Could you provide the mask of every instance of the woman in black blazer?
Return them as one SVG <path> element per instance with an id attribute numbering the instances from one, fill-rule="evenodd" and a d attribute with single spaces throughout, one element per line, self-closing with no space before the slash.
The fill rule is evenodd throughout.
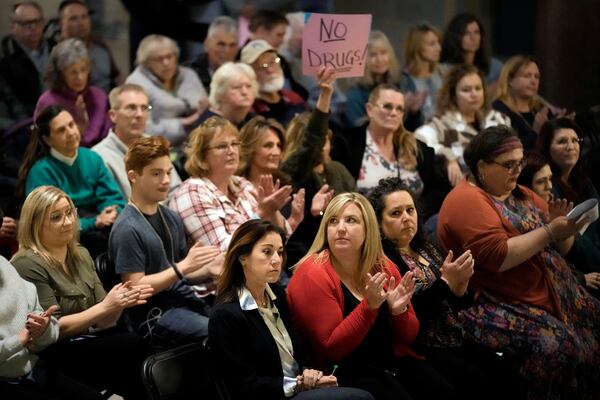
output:
<path id="1" fill-rule="evenodd" d="M 337 379 L 333 374 L 327 375 L 320 371 L 311 369 L 302 369 L 296 349 L 294 335 L 284 290 L 276 284 L 285 262 L 284 242 L 285 233 L 270 222 L 263 220 L 250 220 L 240 226 L 233 235 L 226 256 L 223 270 L 218 283 L 216 304 L 209 322 L 209 344 L 215 353 L 219 374 L 224 380 L 233 399 L 282 399 L 293 398 L 299 400 L 374 400 L 370 394 L 358 389 L 337 387 Z"/>

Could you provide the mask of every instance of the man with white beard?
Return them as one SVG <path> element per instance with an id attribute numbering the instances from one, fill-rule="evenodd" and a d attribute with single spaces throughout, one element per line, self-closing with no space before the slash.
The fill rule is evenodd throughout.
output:
<path id="1" fill-rule="evenodd" d="M 273 118 L 287 128 L 287 125 L 296 114 L 306 111 L 307 106 L 301 96 L 295 92 L 284 89 L 284 75 L 281 66 L 281 60 L 276 51 L 277 50 L 264 40 L 253 40 L 244 46 L 241 52 L 241 61 L 252 66 L 256 74 L 259 87 L 259 93 L 253 105 L 253 110 L 256 114 L 261 115 L 267 118 Z"/>

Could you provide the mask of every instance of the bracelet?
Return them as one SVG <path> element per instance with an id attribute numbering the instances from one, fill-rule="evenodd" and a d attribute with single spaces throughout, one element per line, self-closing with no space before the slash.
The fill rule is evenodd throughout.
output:
<path id="1" fill-rule="evenodd" d="M 175 272 L 179 280 L 184 280 L 185 278 L 181 271 L 179 269 L 177 265 L 177 264 L 174 263 L 171 265 Z"/>
<path id="2" fill-rule="evenodd" d="M 543 225 L 544 230 L 545 230 L 548 235 L 550 239 L 550 243 L 554 244 L 557 242 L 554 234 L 549 226 L 550 225 Z"/>

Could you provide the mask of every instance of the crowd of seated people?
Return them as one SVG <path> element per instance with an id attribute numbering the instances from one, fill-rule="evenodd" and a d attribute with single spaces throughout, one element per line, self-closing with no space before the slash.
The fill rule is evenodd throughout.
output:
<path id="1" fill-rule="evenodd" d="M 80 0 L 64 0 L 58 6 L 56 23 L 45 30 L 42 9 L 36 1 L 23 1 L 12 6 L 10 30 L 0 46 L 0 133 L 18 134 L 27 145 L 21 152 L 0 146 L 1 185 L 11 188 L 0 196 L 0 300 L 6 311 L 0 311 L 0 393 L 13 398 L 100 399 L 105 391 L 130 399 L 147 398 L 140 371 L 143 361 L 155 351 L 201 342 L 215 357 L 215 370 L 233 399 L 532 399 L 597 399 L 600 368 L 600 222 L 566 217 L 576 204 L 600 197 L 588 175 L 582 130 L 567 111 L 551 105 L 539 95 L 540 70 L 536 61 L 528 55 L 515 55 L 502 64 L 488 53 L 482 23 L 476 15 L 464 13 L 452 18 L 444 32 L 425 22 L 407 31 L 403 63 L 396 57 L 392 40 L 374 24 L 367 43 L 364 76 L 341 83 L 333 69 L 323 66 L 312 76 L 301 76 L 304 14 L 254 9 L 249 19 L 250 36 L 244 44 L 238 40 L 241 28 L 231 16 L 217 16 L 207 28 L 203 54 L 184 61 L 176 41 L 159 30 L 140 40 L 135 65 L 126 80 L 116 67 L 110 49 L 91 33 L 91 6 Z"/>

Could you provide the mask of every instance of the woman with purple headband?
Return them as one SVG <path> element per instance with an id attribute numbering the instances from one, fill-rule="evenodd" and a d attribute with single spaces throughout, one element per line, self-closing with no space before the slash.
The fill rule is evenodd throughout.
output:
<path id="1" fill-rule="evenodd" d="M 516 183 L 523 166 L 523 147 L 515 131 L 505 125 L 485 129 L 471 141 L 464 153 L 464 159 L 472 174 L 449 193 L 441 208 L 438 223 L 438 235 L 442 246 L 458 255 L 470 248 L 475 261 L 474 272 L 469 288 L 476 297 L 473 306 L 460 314 L 461 323 L 467 337 L 496 351 L 517 364 L 528 383 L 528 399 L 596 399 L 598 395 L 597 383 L 600 377 L 600 305 L 577 281 L 563 257 L 573 244 L 575 234 L 586 221 L 568 220 L 565 215 L 573 207 L 563 200 L 551 201 L 549 205 L 531 190 Z"/>

